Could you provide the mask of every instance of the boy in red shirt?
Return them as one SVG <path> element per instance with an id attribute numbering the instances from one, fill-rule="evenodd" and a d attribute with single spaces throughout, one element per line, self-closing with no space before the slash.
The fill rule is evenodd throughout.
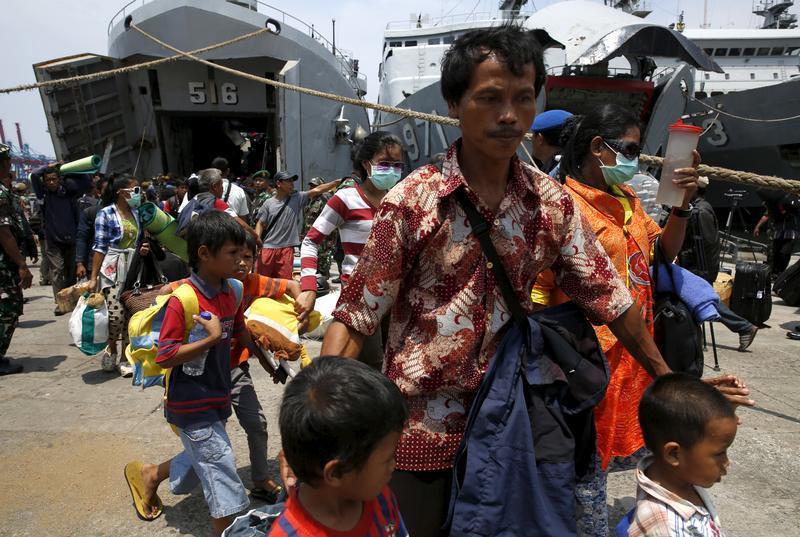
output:
<path id="1" fill-rule="evenodd" d="M 336 357 L 320 357 L 304 369 L 287 385 L 282 402 L 279 421 L 284 456 L 299 482 L 292 490 L 284 512 L 272 525 L 270 537 L 286 537 L 300 535 L 307 537 L 407 537 L 408 533 L 388 484 L 395 467 L 395 450 L 408 413 L 404 400 L 398 388 L 383 375 L 359 361 Z"/>
<path id="2" fill-rule="evenodd" d="M 231 352 L 232 406 L 240 424 L 247 434 L 253 487 L 250 491 L 251 496 L 271 504 L 277 502 L 283 489 L 269 477 L 267 454 L 268 437 L 267 421 L 253 384 L 248 361 L 250 354 L 249 349 L 234 338 Z M 252 272 L 258 247 L 253 237 L 247 234 L 237 270 L 233 276 L 244 284 L 241 311 L 245 312 L 257 298 L 280 298 L 286 294 L 296 299 L 300 292 L 300 284 L 293 280 L 267 277 Z M 188 279 L 166 284 L 161 290 L 162 294 L 170 294 Z M 262 362 L 264 369 L 275 379 L 275 372 L 268 363 Z"/>
<path id="3" fill-rule="evenodd" d="M 190 264 L 193 270 L 188 282 L 197 296 L 200 311 L 211 313 L 210 320 L 195 314 L 194 321 L 205 329 L 206 337 L 190 344 L 184 340 L 186 332 L 183 305 L 176 296 L 168 301 L 160 332 L 157 361 L 163 368 L 169 368 L 164 408 L 167 420 L 178 434 L 185 450 L 173 459 L 157 465 L 132 462 L 125 466 L 125 476 L 132 494 L 137 513 L 143 520 L 153 520 L 162 514 L 162 504 L 157 494 L 158 485 L 167 478 L 173 494 L 186 494 L 201 483 L 216 535 L 220 535 L 235 515 L 250 505 L 246 491 L 238 475 L 230 440 L 225 431 L 225 422 L 231 414 L 231 343 L 233 338 L 256 355 L 261 354 L 253 343 L 245 327 L 242 311 L 237 301 L 235 288 L 242 284 L 232 278 L 238 269 L 246 234 L 239 224 L 224 213 L 213 211 L 195 217 L 187 227 L 187 239 Z M 205 355 L 199 374 L 189 374 L 183 365 Z"/>

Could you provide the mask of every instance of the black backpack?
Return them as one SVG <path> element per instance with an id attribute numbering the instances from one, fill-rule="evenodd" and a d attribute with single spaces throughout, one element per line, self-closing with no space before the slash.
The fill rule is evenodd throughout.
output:
<path id="1" fill-rule="evenodd" d="M 666 262 L 661 251 L 659 241 L 657 241 L 654 250 L 654 256 L 652 286 L 654 290 L 654 340 L 663 358 L 672 371 L 686 373 L 698 378 L 702 377 L 704 362 L 702 346 L 702 330 L 700 324 L 696 323 L 689 308 L 676 294 L 670 292 L 666 293 L 658 293 L 659 264 L 665 264 L 668 273 L 672 278 L 671 263 Z"/>

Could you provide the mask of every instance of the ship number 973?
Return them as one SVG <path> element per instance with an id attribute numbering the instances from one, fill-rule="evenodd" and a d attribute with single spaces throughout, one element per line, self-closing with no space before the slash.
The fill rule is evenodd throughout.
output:
<path id="1" fill-rule="evenodd" d="M 188 82 L 189 95 L 189 99 L 192 104 L 202 105 L 208 103 L 216 105 L 220 102 L 226 105 L 234 105 L 238 104 L 238 89 L 236 85 L 232 83 L 225 83 L 221 84 L 218 92 L 216 83 L 212 82 L 208 83 L 202 82 Z"/>

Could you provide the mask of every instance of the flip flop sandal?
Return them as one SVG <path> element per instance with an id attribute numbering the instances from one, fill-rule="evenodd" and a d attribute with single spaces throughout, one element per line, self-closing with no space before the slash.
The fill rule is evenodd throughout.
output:
<path id="1" fill-rule="evenodd" d="M 250 490 L 250 495 L 254 498 L 267 502 L 269 504 L 274 504 L 278 502 L 283 492 L 283 486 L 277 486 L 271 490 L 267 490 L 263 488 L 254 488 Z"/>
<path id="2" fill-rule="evenodd" d="M 152 498 L 155 503 L 156 511 L 148 515 L 145 506 L 150 506 L 145 501 L 143 496 L 145 488 L 141 474 L 143 463 L 136 461 L 127 464 L 124 469 L 124 476 L 130 490 L 137 516 L 144 521 L 152 521 L 158 518 L 162 514 L 163 505 L 161 500 L 156 493 Z"/>

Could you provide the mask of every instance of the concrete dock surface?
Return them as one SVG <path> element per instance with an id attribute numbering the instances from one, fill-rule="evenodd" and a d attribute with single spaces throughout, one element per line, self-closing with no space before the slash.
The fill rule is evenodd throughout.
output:
<path id="1" fill-rule="evenodd" d="M 165 482 L 158 491 L 165 505 L 163 516 L 151 523 L 137 519 L 123 475 L 123 466 L 132 459 L 158 463 L 179 453 L 181 443 L 165 423 L 161 406 L 162 388 L 143 390 L 131 386 L 130 380 L 100 370 L 99 357 L 85 357 L 70 342 L 67 327 L 68 315 L 54 318 L 51 288 L 35 286 L 24 293 L 29 300 L 8 354 L 25 365 L 25 373 L 0 378 L 0 536 L 124 536 L 211 535 L 208 512 L 200 489 L 187 496 L 172 496 Z M 711 489 L 727 537 L 794 537 L 800 534 L 800 435 L 800 342 L 786 339 L 785 331 L 800 323 L 800 309 L 787 306 L 774 296 L 774 309 L 767 328 L 760 330 L 749 352 L 737 353 L 738 336 L 716 324 L 717 347 L 722 371 L 739 374 L 749 385 L 758 407 L 739 411 L 743 421 L 731 450 L 732 465 L 722 482 Z M 272 383 L 256 363 L 251 369 L 270 426 L 269 452 L 277 478 L 275 456 L 279 448 L 277 413 L 282 389 Z M 634 505 L 635 485 L 632 471 L 609 476 L 609 503 L 614 523 Z M 234 417 L 227 423 L 242 479 L 247 487 L 251 486 L 246 436 Z M 707 374 L 712 376 L 713 357 L 710 346 L 706 354 Z M 320 344 L 310 341 L 309 350 L 315 354 Z"/>

